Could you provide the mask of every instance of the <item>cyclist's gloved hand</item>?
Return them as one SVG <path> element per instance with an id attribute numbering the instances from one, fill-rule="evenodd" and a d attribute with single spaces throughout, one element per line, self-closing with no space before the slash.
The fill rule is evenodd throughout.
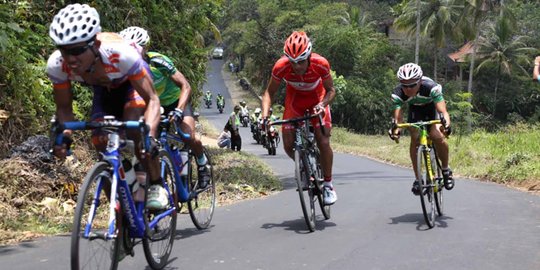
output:
<path id="1" fill-rule="evenodd" d="M 324 107 L 322 102 L 320 103 L 315 106 L 314 106 L 313 110 L 315 114 L 322 114 L 324 117 L 325 111 L 324 112 L 325 108 L 326 107 Z"/>
<path id="2" fill-rule="evenodd" d="M 173 120 L 180 122 L 184 121 L 183 120 L 183 111 L 181 109 L 177 108 L 176 108 L 168 114 L 170 115 L 169 116 L 173 118 Z"/>
<path id="3" fill-rule="evenodd" d="M 445 132 L 446 136 L 447 136 L 451 135 L 452 131 L 452 129 L 450 125 L 449 125 L 445 127 Z"/>
<path id="4" fill-rule="evenodd" d="M 55 140 L 55 143 L 53 149 L 53 154 L 57 157 L 61 159 L 64 159 L 70 152 L 71 144 L 73 143 L 73 139 L 71 138 L 71 134 L 72 134 L 71 130 L 64 130 L 63 133 L 57 136 L 61 136 L 61 142 L 59 145 Z"/>
<path id="5" fill-rule="evenodd" d="M 388 134 L 390 138 L 390 139 L 395 140 L 399 139 L 400 137 L 400 133 L 401 133 L 399 129 L 395 129 L 391 128 L 390 130 L 389 128 Z"/>

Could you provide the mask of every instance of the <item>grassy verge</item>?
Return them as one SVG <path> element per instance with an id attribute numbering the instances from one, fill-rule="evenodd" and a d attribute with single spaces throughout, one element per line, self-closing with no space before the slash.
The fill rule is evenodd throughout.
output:
<path id="1" fill-rule="evenodd" d="M 477 131 L 467 136 L 454 135 L 448 140 L 450 147 L 450 164 L 456 175 L 463 177 L 472 177 L 504 184 L 540 193 L 540 140 L 540 125 L 533 126 L 517 125 L 495 133 L 489 133 L 482 131 Z M 409 156 L 409 138 L 402 138 L 401 143 L 397 145 L 385 136 L 368 136 L 351 133 L 342 128 L 333 128 L 332 145 L 336 151 L 368 156 L 382 161 L 407 167 L 411 167 Z"/>

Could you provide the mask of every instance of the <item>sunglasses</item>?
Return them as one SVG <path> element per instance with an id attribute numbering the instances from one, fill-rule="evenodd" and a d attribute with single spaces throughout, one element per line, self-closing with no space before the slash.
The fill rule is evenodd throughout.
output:
<path id="1" fill-rule="evenodd" d="M 419 82 L 420 81 L 416 81 L 416 82 L 409 84 L 403 84 L 402 82 L 401 86 L 404 88 L 413 88 L 417 86 Z"/>
<path id="2" fill-rule="evenodd" d="M 302 65 L 303 64 L 308 61 L 307 60 L 307 59 L 302 60 L 298 61 L 294 61 L 293 59 L 289 58 L 289 60 L 291 63 L 292 64 Z"/>
<path id="3" fill-rule="evenodd" d="M 80 55 L 87 51 L 89 48 L 93 46 L 94 42 L 90 42 L 83 46 L 74 47 L 70 48 L 64 48 L 59 46 L 58 49 L 60 49 L 62 53 L 63 54 L 67 55 L 76 56 Z"/>

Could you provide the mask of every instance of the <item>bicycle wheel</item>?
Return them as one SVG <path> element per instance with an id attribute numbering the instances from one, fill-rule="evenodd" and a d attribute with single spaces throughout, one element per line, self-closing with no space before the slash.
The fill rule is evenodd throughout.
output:
<path id="1" fill-rule="evenodd" d="M 86 176 L 82 186 L 79 191 L 75 213 L 71 238 L 71 269 L 117 269 L 118 263 L 118 259 L 121 248 L 122 238 L 121 219 L 116 217 L 114 225 L 116 237 L 107 240 L 108 236 L 110 210 L 109 195 L 112 179 L 109 163 L 103 162 L 97 162 L 91 169 Z M 89 230 L 89 236 L 84 236 L 86 230 Z M 118 207 L 116 211 L 121 211 Z"/>
<path id="2" fill-rule="evenodd" d="M 433 188 L 433 184 L 430 175 L 433 176 L 433 173 L 431 173 L 431 168 L 429 167 L 427 162 L 430 154 L 424 145 L 419 145 L 417 152 L 417 168 L 418 176 L 421 178 L 419 182 L 420 190 L 420 196 L 421 202 L 424 218 L 429 228 L 433 228 L 435 219 L 435 202 Z"/>
<path id="3" fill-rule="evenodd" d="M 324 176 L 322 170 L 322 168 L 320 162 L 320 153 L 317 149 L 314 153 L 315 157 L 316 164 L 316 168 L 315 177 L 316 181 L 317 199 L 322 213 L 325 219 L 326 220 L 330 219 L 331 215 L 330 206 L 325 204 L 323 198 L 323 186 Z"/>
<path id="4" fill-rule="evenodd" d="M 300 151 L 296 150 L 294 155 L 295 159 L 295 176 L 298 188 L 298 192 L 302 209 L 303 215 L 304 213 L 304 218 L 309 230 L 312 232 L 315 230 L 315 213 L 313 205 L 313 201 L 310 197 L 310 194 L 313 194 L 309 186 L 309 177 L 306 171 L 304 159 L 301 156 Z M 309 207 L 306 202 L 309 199 Z"/>
<path id="5" fill-rule="evenodd" d="M 171 211 L 171 214 L 161 218 L 153 228 L 146 227 L 148 231 L 143 239 L 143 247 L 145 256 L 148 263 L 152 269 L 161 269 L 167 264 L 172 248 L 176 229 L 177 215 L 177 211 Z M 169 208 L 160 211 L 144 209 L 145 222 L 148 224 L 152 222 L 161 214 L 165 211 L 175 207 L 176 203 L 174 200 L 173 192 L 175 185 L 172 159 L 171 158 L 166 150 L 162 149 L 159 152 L 160 175 L 163 181 L 163 185 L 168 193 L 169 201 Z"/>
<path id="6" fill-rule="evenodd" d="M 438 157 L 434 148 L 433 148 L 430 155 L 431 159 L 432 169 L 435 174 L 435 179 L 434 183 L 436 186 L 436 193 L 434 190 L 434 195 L 436 208 L 438 216 L 442 216 L 443 214 L 443 198 L 444 184 L 442 175 L 442 171 Z"/>
<path id="7" fill-rule="evenodd" d="M 192 222 L 198 230 L 206 229 L 210 225 L 213 215 L 216 203 L 215 184 L 215 180 L 213 176 L 213 164 L 209 152 L 204 148 L 204 152 L 207 158 L 207 161 L 211 168 L 210 173 L 210 182 L 203 188 L 199 188 L 198 169 L 196 161 L 194 156 L 190 153 L 188 167 L 189 171 L 188 176 L 189 185 L 191 193 L 188 202 L 188 208 Z"/>

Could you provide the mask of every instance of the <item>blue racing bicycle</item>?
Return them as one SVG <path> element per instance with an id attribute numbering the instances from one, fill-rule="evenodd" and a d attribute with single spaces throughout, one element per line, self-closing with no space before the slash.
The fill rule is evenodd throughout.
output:
<path id="1" fill-rule="evenodd" d="M 186 203 L 193 224 L 200 230 L 208 228 L 213 216 L 216 203 L 215 185 L 212 168 L 210 171 L 210 179 L 206 184 L 199 181 L 196 159 L 192 151 L 189 146 L 185 141 L 190 139 L 190 135 L 183 132 L 178 125 L 177 119 L 172 113 L 169 117 L 163 116 L 160 125 L 160 133 L 159 140 L 162 147 L 171 157 L 171 162 L 170 167 L 174 168 L 170 177 L 173 180 L 174 186 L 173 190 L 174 200 L 177 204 L 177 211 L 181 213 L 183 204 Z M 213 168 L 210 153 L 204 149 L 208 164 Z"/>
<path id="2" fill-rule="evenodd" d="M 108 134 L 108 143 L 105 151 L 100 152 L 101 158 L 91 169 L 87 174 L 79 191 L 75 213 L 71 238 L 71 269 L 117 269 L 119 261 L 123 259 L 127 254 L 134 256 L 134 246 L 142 241 L 145 256 L 149 265 L 153 269 L 162 269 L 167 263 L 172 249 L 176 227 L 176 221 L 177 215 L 173 193 L 174 181 L 170 176 L 172 171 L 171 162 L 168 152 L 163 149 L 159 150 L 159 155 L 162 184 L 166 191 L 169 202 L 167 208 L 159 210 L 145 208 L 145 202 L 149 184 L 145 186 L 145 199 L 139 202 L 134 200 L 129 186 L 127 182 L 123 162 L 123 154 L 130 144 L 129 141 L 120 138 L 120 131 L 132 129 L 140 130 L 143 135 L 143 141 L 144 151 L 149 151 L 150 145 L 149 129 L 143 120 L 122 122 L 115 120 L 113 116 L 106 116 L 103 122 L 85 122 L 79 121 L 59 123 L 53 122 L 51 134 L 55 139 L 55 144 L 62 144 L 62 131 L 66 129 L 79 130 L 100 129 Z"/>

